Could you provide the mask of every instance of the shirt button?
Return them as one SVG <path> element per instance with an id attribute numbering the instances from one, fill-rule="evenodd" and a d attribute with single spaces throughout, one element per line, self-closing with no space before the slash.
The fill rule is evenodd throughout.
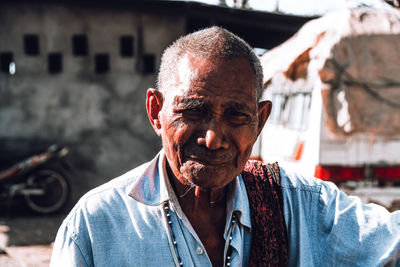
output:
<path id="1" fill-rule="evenodd" d="M 204 251 L 201 247 L 197 247 L 196 249 L 196 253 L 199 255 L 201 255 L 205 252 Z"/>

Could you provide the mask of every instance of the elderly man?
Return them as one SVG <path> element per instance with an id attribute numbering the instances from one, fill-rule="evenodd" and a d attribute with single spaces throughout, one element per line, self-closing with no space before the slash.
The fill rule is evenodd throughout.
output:
<path id="1" fill-rule="evenodd" d="M 148 89 L 146 106 L 150 121 L 155 131 L 162 139 L 163 149 L 153 160 L 89 192 L 82 198 L 64 221 L 57 235 L 52 258 L 51 266 L 282 266 L 358 266 L 399 265 L 400 237 L 400 212 L 391 213 L 376 205 L 363 205 L 359 199 L 346 196 L 333 185 L 316 179 L 287 174 L 275 164 L 267 165 L 248 160 L 253 144 L 268 118 L 271 108 L 270 101 L 261 101 L 262 73 L 260 62 L 247 44 L 235 35 L 221 28 L 213 27 L 180 38 L 164 52 L 158 79 L 158 89 Z"/>

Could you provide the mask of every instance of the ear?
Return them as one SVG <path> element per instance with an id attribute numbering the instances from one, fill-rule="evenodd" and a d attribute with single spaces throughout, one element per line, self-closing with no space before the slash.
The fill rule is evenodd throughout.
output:
<path id="1" fill-rule="evenodd" d="M 272 102 L 270 101 L 262 101 L 258 103 L 258 121 L 259 119 L 258 135 L 259 135 L 265 124 L 271 112 L 272 106 Z"/>
<path id="2" fill-rule="evenodd" d="M 162 108 L 163 104 L 163 94 L 159 91 L 155 89 L 151 88 L 147 90 L 146 99 L 146 107 L 148 116 L 151 124 L 152 124 L 153 128 L 157 134 L 157 135 L 161 136 L 161 125 L 159 117 L 159 114 Z"/>

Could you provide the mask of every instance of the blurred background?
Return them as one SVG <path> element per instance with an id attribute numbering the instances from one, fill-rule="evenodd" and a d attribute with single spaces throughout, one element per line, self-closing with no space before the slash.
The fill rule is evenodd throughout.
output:
<path id="1" fill-rule="evenodd" d="M 148 122 L 145 110 L 145 92 L 155 84 L 162 51 L 178 37 L 201 28 L 216 25 L 224 27 L 245 39 L 260 57 L 264 68 L 264 98 L 273 100 L 274 108 L 270 119 L 254 148 L 252 157 L 268 162 L 277 161 L 286 168 L 334 182 L 350 194 L 358 195 L 366 202 L 378 203 L 391 210 L 399 209 L 400 153 L 400 81 L 398 75 L 400 68 L 400 18 L 398 1 L 368 0 L 363 1 L 311 0 L 302 1 L 286 0 L 217 0 L 213 1 L 63 0 L 2 0 L 0 6 L 0 266 L 47 266 L 56 232 L 63 219 L 79 198 L 87 191 L 153 158 L 161 147 L 161 143 Z"/>

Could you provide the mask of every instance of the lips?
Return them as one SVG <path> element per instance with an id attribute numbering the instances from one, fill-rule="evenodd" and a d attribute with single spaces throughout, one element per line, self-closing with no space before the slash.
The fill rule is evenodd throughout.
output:
<path id="1" fill-rule="evenodd" d="M 234 158 L 234 154 L 232 150 L 227 150 L 223 149 L 219 150 L 210 150 L 198 146 L 194 147 L 192 146 L 188 146 L 184 148 L 183 155 L 185 161 L 193 161 L 198 162 L 204 165 L 215 166 L 226 164 L 231 162 Z"/>
<path id="2" fill-rule="evenodd" d="M 218 166 L 223 165 L 229 163 L 229 160 L 223 159 L 225 160 L 215 160 L 203 158 L 200 158 L 192 155 L 187 158 L 187 161 L 194 161 L 204 165 L 213 166 Z"/>

